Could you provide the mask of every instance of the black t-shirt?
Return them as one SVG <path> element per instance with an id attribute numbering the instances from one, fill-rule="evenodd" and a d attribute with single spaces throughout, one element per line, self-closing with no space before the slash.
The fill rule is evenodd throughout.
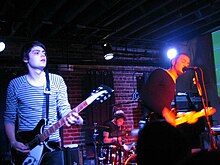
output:
<path id="1" fill-rule="evenodd" d="M 142 93 L 140 95 L 146 109 L 151 112 L 154 112 L 162 116 L 162 111 L 164 107 L 171 108 L 171 104 L 173 99 L 174 99 L 175 93 L 175 84 L 172 78 L 166 71 L 166 70 L 160 68 L 155 70 L 150 74 L 150 75 L 148 79 L 145 84 L 144 84 Z"/>
<path id="2" fill-rule="evenodd" d="M 119 128 L 116 124 L 111 121 L 109 121 L 104 124 L 104 125 L 110 128 L 109 129 L 105 131 L 109 132 L 109 138 L 116 137 L 119 135 Z"/>

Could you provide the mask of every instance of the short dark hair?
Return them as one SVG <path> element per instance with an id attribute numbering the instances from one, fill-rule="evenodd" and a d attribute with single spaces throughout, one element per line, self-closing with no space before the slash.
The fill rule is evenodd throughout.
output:
<path id="1" fill-rule="evenodd" d="M 178 53 L 174 59 L 176 60 L 182 55 L 188 56 L 190 58 L 189 54 L 183 52 L 179 52 L 181 53 Z"/>
<path id="2" fill-rule="evenodd" d="M 119 118 L 124 118 L 122 119 L 126 120 L 126 117 L 124 111 L 120 110 L 117 110 L 114 114 L 114 119 L 115 117 L 117 121 Z"/>
<path id="3" fill-rule="evenodd" d="M 44 44 L 38 41 L 32 41 L 27 43 L 22 47 L 21 52 L 21 58 L 22 60 L 27 59 L 29 59 L 29 54 L 31 50 L 34 46 L 38 46 L 42 47 L 46 52 L 46 48 Z"/>

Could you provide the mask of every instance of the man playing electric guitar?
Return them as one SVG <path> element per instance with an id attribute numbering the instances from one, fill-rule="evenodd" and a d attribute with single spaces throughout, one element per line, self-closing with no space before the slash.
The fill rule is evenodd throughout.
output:
<path id="1" fill-rule="evenodd" d="M 168 69 L 159 68 L 154 70 L 149 76 L 146 82 L 143 87 L 143 89 L 140 95 L 140 97 L 143 102 L 144 107 L 143 112 L 143 117 L 145 118 L 150 115 L 151 119 L 150 120 L 152 121 L 154 120 L 158 121 L 165 120 L 168 122 L 172 121 L 168 119 L 167 119 L 164 112 L 172 112 L 171 109 L 171 104 L 174 99 L 175 94 L 176 90 L 176 83 L 177 79 L 180 75 L 184 74 L 183 68 L 188 67 L 189 67 L 190 63 L 190 58 L 188 54 L 184 53 L 179 53 L 176 57 L 171 60 L 171 67 Z M 151 115 L 152 113 L 153 111 L 153 115 Z M 172 124 L 174 123 L 169 123 Z"/>
<path id="2" fill-rule="evenodd" d="M 189 67 L 190 62 L 190 58 L 188 54 L 184 53 L 179 53 L 171 62 L 171 67 L 167 70 L 160 68 L 153 71 L 144 85 L 143 90 L 141 94 L 141 98 L 144 104 L 144 108 L 143 112 L 147 114 L 150 121 L 162 121 L 164 120 L 176 127 L 178 125 L 186 122 L 190 124 L 196 123 L 199 117 L 206 116 L 206 111 L 202 110 L 196 113 L 195 112 L 180 114 L 176 114 L 176 111 L 171 109 L 171 104 L 174 99 L 177 78 L 181 75 L 185 73 L 184 68 Z M 207 107 L 207 115 L 209 116 L 215 113 L 216 110 L 213 108 Z"/>
<path id="3" fill-rule="evenodd" d="M 21 54 L 22 60 L 26 65 L 28 70 L 27 74 L 14 79 L 10 82 L 7 90 L 6 109 L 4 116 L 5 129 L 12 148 L 15 152 L 21 154 L 14 158 L 16 158 L 13 163 L 17 165 L 22 164 L 42 164 L 53 165 L 62 164 L 63 161 L 61 152 L 50 152 L 43 154 L 41 146 L 45 143 L 48 148 L 53 151 L 59 148 L 60 139 L 59 130 L 57 130 L 46 139 L 42 136 L 41 136 L 27 145 L 26 142 L 29 141 L 42 131 L 44 123 L 42 119 L 46 119 L 46 124 L 44 128 L 46 130 L 55 123 L 62 117 L 72 111 L 68 100 L 67 91 L 67 87 L 62 77 L 56 74 L 48 73 L 48 76 L 50 81 L 49 92 L 48 89 L 45 69 L 47 62 L 47 57 L 45 45 L 37 41 L 26 44 L 23 48 Z M 68 127 L 72 124 L 79 125 L 83 125 L 83 118 L 76 112 L 73 112 L 62 120 Z M 21 155 L 27 156 L 31 152 L 37 156 L 39 160 L 33 159 L 29 159 L 28 162 L 24 163 L 24 159 L 19 160 Z M 25 135 L 21 141 L 18 136 L 16 138 L 15 128 L 16 118 L 18 123 L 18 132 L 22 135 L 29 132 L 30 134 Z M 49 94 L 49 109 L 47 114 L 46 105 L 46 95 Z M 32 143 L 37 143 L 37 147 L 32 148 Z M 53 130 L 53 126 L 49 131 Z"/>

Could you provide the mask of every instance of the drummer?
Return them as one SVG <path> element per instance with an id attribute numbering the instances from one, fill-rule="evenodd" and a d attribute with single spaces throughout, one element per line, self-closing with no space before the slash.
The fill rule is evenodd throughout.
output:
<path id="1" fill-rule="evenodd" d="M 124 140 L 122 138 L 123 132 L 124 132 L 122 128 L 125 120 L 126 120 L 126 117 L 124 111 L 120 110 L 117 110 L 114 114 L 114 118 L 112 120 L 108 121 L 104 124 L 105 126 L 109 127 L 108 132 L 107 130 L 103 132 L 103 136 L 104 138 L 103 140 L 104 144 L 110 144 L 122 146 L 124 142 Z"/>

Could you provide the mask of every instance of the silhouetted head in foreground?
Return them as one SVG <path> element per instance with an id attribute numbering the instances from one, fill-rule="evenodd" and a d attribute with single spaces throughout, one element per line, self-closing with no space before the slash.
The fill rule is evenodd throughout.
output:
<path id="1" fill-rule="evenodd" d="M 139 136 L 137 142 L 137 158 L 136 158 L 138 165 L 144 165 L 148 164 L 152 161 L 152 164 L 161 164 L 161 161 L 162 162 L 169 165 L 177 163 L 178 161 L 182 159 L 186 156 L 191 153 L 191 149 L 184 135 L 177 129 L 168 123 L 166 122 L 155 122 L 145 125 L 144 128 L 139 132 Z"/>

